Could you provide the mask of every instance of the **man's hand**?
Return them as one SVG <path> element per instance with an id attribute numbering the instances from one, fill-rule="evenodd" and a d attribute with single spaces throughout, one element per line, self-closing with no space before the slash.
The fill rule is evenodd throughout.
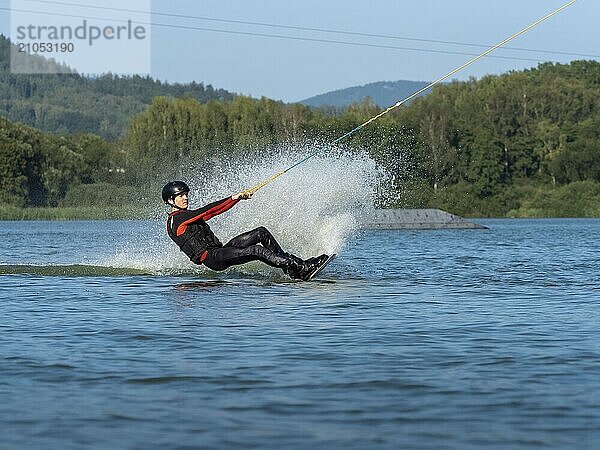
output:
<path id="1" fill-rule="evenodd" d="M 251 198 L 253 194 L 251 191 L 246 190 L 232 196 L 232 199 L 235 200 L 240 199 L 244 200 L 249 199 Z"/>

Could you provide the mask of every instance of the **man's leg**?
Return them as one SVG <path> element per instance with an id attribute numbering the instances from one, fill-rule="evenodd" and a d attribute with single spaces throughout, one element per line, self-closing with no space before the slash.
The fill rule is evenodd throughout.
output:
<path id="1" fill-rule="evenodd" d="M 245 248 L 259 244 L 277 254 L 284 254 L 283 250 L 275 238 L 266 228 L 261 226 L 255 229 L 235 237 L 228 242 L 224 247 L 230 247 Z"/>
<path id="2" fill-rule="evenodd" d="M 264 227 L 260 227 L 235 237 L 222 247 L 210 250 L 207 257 L 203 262 L 208 268 L 219 271 L 235 265 L 240 265 L 252 261 L 259 260 L 270 266 L 281 268 L 289 277 L 303 279 L 328 257 L 324 255 L 304 261 L 295 255 L 284 252 L 272 234 Z"/>
<path id="3" fill-rule="evenodd" d="M 248 262 L 259 260 L 270 266 L 285 269 L 296 264 L 294 260 L 281 254 L 278 254 L 267 248 L 260 245 L 251 245 L 245 248 L 226 246 L 209 250 L 207 257 L 203 262 L 204 265 L 211 269 L 219 271 L 224 270 L 231 266 L 244 264 Z"/>
<path id="4" fill-rule="evenodd" d="M 232 247 L 245 248 L 250 246 L 259 244 L 277 254 L 285 256 L 293 259 L 295 263 L 289 267 L 283 268 L 284 272 L 294 278 L 299 278 L 304 266 L 306 262 L 300 258 L 290 253 L 285 252 L 272 234 L 266 228 L 261 226 L 255 229 L 235 237 L 228 242 L 224 247 Z"/>

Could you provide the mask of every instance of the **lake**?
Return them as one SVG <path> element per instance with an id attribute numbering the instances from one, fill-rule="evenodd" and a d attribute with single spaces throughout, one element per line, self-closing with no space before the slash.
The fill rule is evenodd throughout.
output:
<path id="1" fill-rule="evenodd" d="M 48 222 L 0 222 L 0 361 L 0 449 L 197 449 L 259 448 L 334 449 L 596 448 L 600 435 L 600 220 L 485 220 L 486 230 L 394 231 L 353 231 L 336 244 L 340 255 L 319 277 L 308 283 L 290 281 L 277 272 L 254 263 L 241 270 L 215 274 L 191 266 L 164 237 L 164 224 L 158 221 Z"/>

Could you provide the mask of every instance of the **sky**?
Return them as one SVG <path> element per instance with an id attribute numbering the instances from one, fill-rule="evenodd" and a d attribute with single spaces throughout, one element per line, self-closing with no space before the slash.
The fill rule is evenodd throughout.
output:
<path id="1" fill-rule="evenodd" d="M 153 0 L 118 1 L 114 0 L 97 0 L 93 3 L 82 0 L 60 0 L 61 4 L 28 0 L 18 0 L 20 5 L 30 1 L 29 10 L 39 11 L 45 7 L 53 11 L 64 11 L 75 15 L 108 19 L 126 14 L 141 21 L 149 28 L 148 39 L 150 62 L 145 69 L 152 77 L 169 82 L 201 82 L 238 93 L 292 102 L 332 90 L 379 81 L 411 80 L 431 81 L 449 72 L 483 51 L 563 5 L 567 0 L 511 0 L 493 1 L 471 0 L 426 0 L 412 1 L 390 0 Z M 529 51 L 502 49 L 492 55 L 506 58 L 485 58 L 452 77 L 463 79 L 534 67 L 541 61 L 569 62 L 578 59 L 600 59 L 600 0 L 578 0 L 575 4 L 508 45 L 512 48 L 525 49 Z M 10 1 L 0 0 L 0 29 L 0 33 L 11 36 Z M 145 1 L 151 14 L 118 11 L 114 8 L 127 8 L 143 12 Z M 113 65 L 117 67 L 118 58 L 114 52 L 102 51 L 103 57 L 113 58 Z M 141 49 L 128 50 L 129 59 L 144 53 Z M 84 7 L 91 4 L 114 9 L 96 10 Z M 66 3 L 81 5 L 74 8 Z"/>

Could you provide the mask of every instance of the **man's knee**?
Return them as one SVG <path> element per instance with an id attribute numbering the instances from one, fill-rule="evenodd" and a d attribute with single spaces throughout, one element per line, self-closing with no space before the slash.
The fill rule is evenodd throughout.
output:
<path id="1" fill-rule="evenodd" d="M 257 232 L 261 239 L 261 241 L 269 239 L 272 237 L 271 233 L 269 232 L 267 228 L 263 226 L 260 226 L 253 231 L 255 232 L 256 234 Z"/>

